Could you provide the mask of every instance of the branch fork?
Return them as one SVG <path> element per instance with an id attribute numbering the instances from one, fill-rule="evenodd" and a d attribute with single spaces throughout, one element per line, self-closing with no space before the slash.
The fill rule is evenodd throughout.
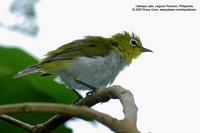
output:
<path id="1" fill-rule="evenodd" d="M 118 133 L 139 133 L 136 125 L 137 119 L 137 107 L 134 101 L 133 96 L 130 91 L 125 89 L 120 86 L 115 85 L 107 88 L 102 88 L 98 89 L 95 93 L 89 96 L 82 99 L 75 104 L 77 105 L 69 105 L 50 103 L 25 103 L 5 105 L 0 105 L 0 119 L 15 125 L 24 129 L 32 133 L 48 133 L 50 132 L 65 122 L 69 120 L 73 117 L 90 120 L 95 120 L 105 125 L 115 132 Z M 90 107 L 98 103 L 105 102 L 109 101 L 111 99 L 119 99 L 123 107 L 124 119 L 119 120 L 109 115 L 95 110 Z M 43 112 L 57 114 L 50 119 L 45 122 L 41 124 L 33 125 L 28 124 L 7 115 L 11 114 L 22 113 L 24 112 Z"/>

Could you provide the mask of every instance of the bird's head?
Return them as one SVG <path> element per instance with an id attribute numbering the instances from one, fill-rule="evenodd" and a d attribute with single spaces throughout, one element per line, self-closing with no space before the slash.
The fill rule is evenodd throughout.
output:
<path id="1" fill-rule="evenodd" d="M 116 34 L 111 37 L 111 41 L 112 40 L 114 45 L 113 45 L 116 50 L 122 54 L 125 58 L 128 64 L 130 64 L 133 58 L 137 58 L 141 53 L 146 52 L 152 52 L 152 50 L 148 49 L 143 47 L 139 37 L 137 36 L 133 33 L 131 34 L 125 31 L 126 32 Z"/>

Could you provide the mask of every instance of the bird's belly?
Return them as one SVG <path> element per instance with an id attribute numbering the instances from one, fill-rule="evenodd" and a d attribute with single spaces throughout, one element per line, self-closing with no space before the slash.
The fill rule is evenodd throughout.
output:
<path id="1" fill-rule="evenodd" d="M 104 87 L 112 83 L 117 75 L 123 68 L 124 65 L 118 63 L 122 63 L 118 58 L 112 55 L 111 56 L 103 57 L 90 58 L 86 57 L 79 57 L 73 67 L 69 68 L 65 70 L 61 70 L 58 74 L 61 80 L 68 86 L 73 89 L 83 90 L 88 89 L 90 89 L 76 82 L 75 82 L 74 78 L 78 76 L 80 80 L 88 84 L 97 88 L 100 87 Z"/>

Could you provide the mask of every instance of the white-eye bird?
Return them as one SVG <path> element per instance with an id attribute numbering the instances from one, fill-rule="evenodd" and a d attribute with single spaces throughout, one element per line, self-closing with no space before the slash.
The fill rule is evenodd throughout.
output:
<path id="1" fill-rule="evenodd" d="M 121 71 L 127 66 L 131 64 L 132 60 L 138 57 L 141 53 L 146 52 L 152 52 L 152 51 L 143 47 L 141 42 L 139 38 L 133 33 L 124 32 L 116 34 L 109 38 L 105 38 L 100 36 L 87 36 L 83 39 L 76 40 L 66 44 L 60 47 L 55 50 L 48 53 L 45 58 L 41 60 L 38 64 L 28 67 L 18 73 L 15 77 L 17 78 L 31 73 L 38 72 L 43 72 L 42 76 L 53 75 L 57 75 L 59 78 L 65 85 L 74 90 L 83 90 L 87 89 L 91 90 L 97 87 L 104 87 L 108 85 L 113 83 L 114 80 L 119 73 Z"/>

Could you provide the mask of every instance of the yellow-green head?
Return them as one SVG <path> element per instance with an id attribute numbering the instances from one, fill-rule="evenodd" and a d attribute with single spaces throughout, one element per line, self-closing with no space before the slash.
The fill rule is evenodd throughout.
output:
<path id="1" fill-rule="evenodd" d="M 110 39 L 116 44 L 114 45 L 118 51 L 122 53 L 128 64 L 130 64 L 131 63 L 133 58 L 137 58 L 142 52 L 152 52 L 152 51 L 148 49 L 143 47 L 139 37 L 137 36 L 133 33 L 131 34 L 127 32 L 123 32 L 125 33 L 119 33 L 115 35 L 113 35 Z"/>

